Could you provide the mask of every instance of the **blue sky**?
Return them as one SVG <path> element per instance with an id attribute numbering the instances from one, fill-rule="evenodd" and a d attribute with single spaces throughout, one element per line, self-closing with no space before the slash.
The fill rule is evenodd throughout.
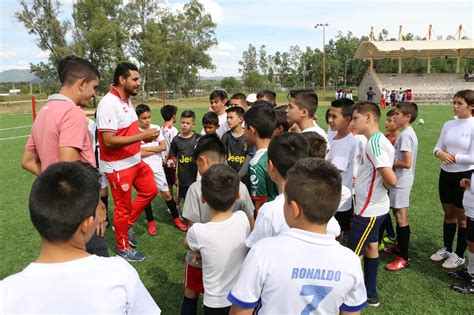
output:
<path id="1" fill-rule="evenodd" d="M 405 34 L 409 32 L 422 36 L 427 35 L 428 25 L 432 23 L 434 36 L 456 35 L 459 24 L 463 24 L 465 34 L 470 38 L 474 37 L 473 25 L 474 13 L 474 3 L 468 0 L 456 1 L 426 1 L 422 0 L 376 1 L 360 1 L 270 0 L 199 0 L 217 23 L 216 34 L 219 44 L 209 51 L 217 68 L 213 71 L 204 71 L 200 74 L 208 76 L 213 75 L 219 76 L 238 75 L 238 63 L 244 50 L 252 43 L 256 46 L 265 45 L 268 53 L 272 54 L 276 51 L 287 51 L 291 45 L 298 45 L 303 49 L 308 46 L 314 48 L 322 48 L 322 30 L 313 28 L 315 24 L 323 22 L 330 24 L 326 29 L 326 41 L 336 36 L 339 30 L 345 33 L 351 30 L 356 36 L 367 35 L 373 25 L 377 35 L 383 28 L 389 30 L 389 36 L 397 37 L 399 25 L 403 25 Z M 14 19 L 14 13 L 20 9 L 19 1 L 2 0 L 0 6 L 0 71 L 11 69 L 28 69 L 30 62 L 35 63 L 47 60 L 47 54 L 36 47 L 35 38 L 27 33 L 26 29 Z M 62 0 L 62 19 L 70 18 L 73 0 Z M 182 0 L 168 0 L 167 5 L 178 11 L 186 1 Z"/>

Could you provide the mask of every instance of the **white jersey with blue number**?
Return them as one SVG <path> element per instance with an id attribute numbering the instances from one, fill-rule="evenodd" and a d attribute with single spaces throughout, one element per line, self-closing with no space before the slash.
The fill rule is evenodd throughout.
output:
<path id="1" fill-rule="evenodd" d="M 240 271 L 239 278 L 228 296 L 229 301 L 241 308 L 256 308 L 259 314 L 300 314 L 304 315 L 325 314 L 334 314 L 343 311 L 359 311 L 365 307 L 367 298 L 363 275 L 360 260 L 351 250 L 339 244 L 332 235 L 324 235 L 293 228 L 275 237 L 263 239 L 253 246 L 246 258 Z"/>

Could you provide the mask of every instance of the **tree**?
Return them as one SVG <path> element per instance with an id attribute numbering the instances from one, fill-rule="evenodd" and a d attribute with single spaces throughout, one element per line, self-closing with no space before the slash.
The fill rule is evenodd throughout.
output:
<path id="1" fill-rule="evenodd" d="M 249 44 L 248 49 L 242 53 L 242 59 L 238 62 L 241 67 L 238 72 L 242 73 L 243 78 L 247 77 L 250 73 L 255 72 L 259 73 L 258 72 L 258 67 L 257 54 L 256 47 L 251 44 Z"/>
<path id="2" fill-rule="evenodd" d="M 227 91 L 234 91 L 239 88 L 240 84 L 239 83 L 235 77 L 224 77 L 221 81 L 220 86 Z"/>
<path id="3" fill-rule="evenodd" d="M 261 73 L 266 76 L 267 74 L 268 76 L 268 60 L 266 50 L 265 51 L 266 46 L 264 45 L 262 45 L 259 50 L 258 57 L 258 65 Z"/>

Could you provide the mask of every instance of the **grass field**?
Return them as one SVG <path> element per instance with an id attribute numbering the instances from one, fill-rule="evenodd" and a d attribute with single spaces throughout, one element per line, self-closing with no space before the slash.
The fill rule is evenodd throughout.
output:
<path id="1" fill-rule="evenodd" d="M 378 284 L 381 306 L 377 308 L 368 308 L 365 312 L 371 314 L 403 313 L 424 314 L 470 314 L 474 306 L 472 297 L 453 292 L 449 287 L 452 282 L 440 264 L 430 261 L 429 256 L 442 245 L 442 211 L 437 192 L 439 168 L 439 162 L 433 156 L 431 152 L 436 142 L 443 123 L 453 117 L 451 106 L 421 106 L 419 116 L 425 120 L 425 126 L 414 125 L 419 139 L 419 149 L 414 188 L 412 192 L 410 215 L 410 222 L 412 233 L 410 250 L 412 262 L 409 268 L 400 272 L 389 273 L 382 268 L 393 259 L 382 252 Z M 29 219 L 28 208 L 28 195 L 34 177 L 20 168 L 20 161 L 26 139 L 16 137 L 28 135 L 31 123 L 31 115 L 20 115 L 10 116 L 2 115 L 0 119 L 0 158 L 2 162 L 0 168 L 0 253 L 0 279 L 21 270 L 36 258 L 39 248 L 39 239 Z M 145 261 L 134 265 L 140 274 L 142 280 L 165 314 L 179 314 L 179 310 L 183 291 L 182 281 L 184 256 L 183 239 L 185 235 L 172 226 L 171 217 L 165 210 L 164 202 L 159 198 L 153 202 L 154 210 L 158 223 L 158 234 L 151 238 L 146 232 L 146 221 L 144 217 L 140 218 L 135 229 L 139 243 L 139 249 L 148 256 Z M 199 119 L 196 130 L 200 130 L 200 119 L 207 108 L 194 108 Z M 107 235 L 108 244 L 113 246 L 114 242 L 112 231 L 108 230 Z M 154 123 L 162 123 L 158 110 L 154 110 Z M 318 109 L 319 117 L 324 117 L 325 106 Z M 327 127 L 321 118 L 320 124 L 323 128 Z"/>

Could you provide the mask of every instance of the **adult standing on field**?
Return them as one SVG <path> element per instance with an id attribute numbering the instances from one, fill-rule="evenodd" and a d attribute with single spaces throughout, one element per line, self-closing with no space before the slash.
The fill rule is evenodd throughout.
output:
<path id="1" fill-rule="evenodd" d="M 61 85 L 59 92 L 48 97 L 48 101 L 39 112 L 37 117 L 33 124 L 31 134 L 26 145 L 21 164 L 24 169 L 34 174 L 38 175 L 50 165 L 57 162 L 82 161 L 96 166 L 93 146 L 88 129 L 88 122 L 82 107 L 86 107 L 92 97 L 95 97 L 100 75 L 96 67 L 90 61 L 74 56 L 68 56 L 60 61 L 58 67 L 58 75 Z M 96 235 L 88 242 L 86 248 L 89 253 L 101 256 L 108 256 L 107 245 L 103 236 L 105 229 L 105 207 Z"/>
<path id="2" fill-rule="evenodd" d="M 114 202 L 114 224 L 116 240 L 116 254 L 130 261 L 141 261 L 145 259 L 144 255 L 132 248 L 137 246 L 132 227 L 146 206 L 151 202 L 158 192 L 152 171 L 146 163 L 142 161 L 140 153 L 140 141 L 149 142 L 155 140 L 159 134 L 159 129 L 151 128 L 139 133 L 137 115 L 129 97 L 137 95 L 141 82 L 137 66 L 124 61 L 118 65 L 114 74 L 114 81 L 109 91 L 101 100 L 97 109 L 97 123 L 99 135 L 100 158 L 99 162 L 106 175 L 109 182 Z M 138 193 L 132 204 L 132 185 Z"/>

